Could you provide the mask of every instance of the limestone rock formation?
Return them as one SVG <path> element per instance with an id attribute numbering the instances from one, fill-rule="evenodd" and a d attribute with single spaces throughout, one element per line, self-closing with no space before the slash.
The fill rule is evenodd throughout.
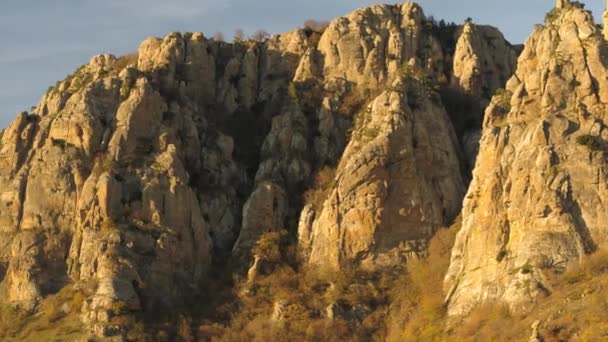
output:
<path id="1" fill-rule="evenodd" d="M 557 0 L 556 3 L 556 7 L 554 8 L 561 9 L 567 7 L 570 3 L 570 1 L 568 0 Z"/>
<path id="2" fill-rule="evenodd" d="M 396 264 L 409 256 L 423 253 L 427 239 L 459 210 L 464 187 L 460 166 L 467 163 L 461 159 L 461 146 L 451 124 L 447 124 L 442 100 L 429 87 L 451 78 L 451 88 L 459 102 L 465 95 L 480 106 L 511 76 L 515 63 L 516 52 L 495 28 L 468 24 L 462 29 L 448 26 L 432 29 L 434 24 L 426 19 L 420 7 L 411 3 L 400 5 L 380 5 L 358 10 L 348 16 L 333 21 L 319 42 L 319 49 L 324 59 L 323 76 L 326 84 L 332 84 L 336 78 L 340 97 L 324 99 L 318 116 L 320 137 L 315 140 L 317 157 L 326 155 L 326 137 L 336 130 L 334 121 L 340 112 L 340 103 L 353 94 L 364 97 L 385 91 L 367 107 L 360 107 L 354 120 L 351 138 L 341 157 L 331 154 L 327 164 L 338 164 L 337 177 L 329 197 L 323 204 L 306 206 L 302 211 L 298 230 L 300 251 L 310 263 L 334 268 L 346 264 L 374 267 L 384 264 Z M 472 161 L 475 157 L 480 114 L 461 140 Z M 400 74 L 426 81 L 421 83 L 403 81 L 392 86 L 391 81 Z M 454 114 L 456 120 L 465 122 L 470 119 Z M 411 141 L 404 140 L 398 135 L 411 136 Z M 441 46 L 451 40 L 455 46 Z M 430 164 L 443 166 L 426 169 Z"/>
<path id="3" fill-rule="evenodd" d="M 1 254 L 8 271 L 3 280 L 7 301 L 29 307 L 43 296 L 55 292 L 69 282 L 95 283 L 86 315 L 93 322 L 105 315 L 115 302 L 124 302 L 134 309 L 141 308 L 140 294 L 149 298 L 146 304 L 173 305 L 180 297 L 179 291 L 201 281 L 211 261 L 209 229 L 202 216 L 196 195 L 188 185 L 189 176 L 184 165 L 189 162 L 187 152 L 176 148 L 185 141 L 175 134 L 190 117 L 186 112 L 178 122 L 163 121 L 163 115 L 169 111 L 167 102 L 142 76 L 130 82 L 122 77 L 114 66 L 117 62 L 112 56 L 99 56 L 47 94 L 33 114 L 21 114 L 4 136 L 0 153 L 4 166 L 1 170 L 2 194 L 2 242 L 6 247 Z M 122 98 L 121 87 L 131 87 L 128 96 Z"/>
<path id="4" fill-rule="evenodd" d="M 31 113 L 20 113 L 5 131 L 0 143 L 0 292 L 8 303 L 32 309 L 44 298 L 69 286 L 83 290 L 85 300 L 80 312 L 87 327 L 99 334 L 121 334 L 121 329 L 110 324 L 118 306 L 131 313 L 177 307 L 200 291 L 213 262 L 231 261 L 245 270 L 253 260 L 252 279 L 258 271 L 249 251 L 264 232 L 284 230 L 299 234 L 300 249 L 311 265 L 375 267 L 402 263 L 407 257 L 423 254 L 428 238 L 458 213 L 464 192 L 462 146 L 471 159 L 476 153 L 477 130 L 454 130 L 453 123 L 469 120 L 452 115 L 450 103 L 437 92 L 452 86 L 481 104 L 512 74 L 514 51 L 495 28 L 474 25 L 439 27 L 414 3 L 365 7 L 334 21 L 322 32 L 300 28 L 262 41 L 220 42 L 208 39 L 201 33 L 171 33 L 162 38 L 146 38 L 136 53 L 119 58 L 101 54 L 50 89 Z M 337 164 L 337 176 L 323 204 L 303 206 L 302 196 L 319 170 Z M 334 306 L 332 316 L 352 316 L 344 307 Z"/>
<path id="5" fill-rule="evenodd" d="M 220 256 L 230 251 L 239 231 L 241 213 L 251 173 L 248 169 L 258 165 L 248 159 L 247 146 L 262 147 L 253 134 L 264 135 L 264 131 L 252 132 L 247 122 L 260 122 L 260 128 L 270 124 L 272 110 L 283 105 L 286 86 L 298 67 L 294 57 L 305 51 L 306 37 L 298 30 L 282 37 L 274 37 L 264 43 L 233 45 L 208 41 L 199 33 L 189 36 L 173 33 L 162 39 L 150 38 L 143 42 L 137 54 L 118 59 L 109 55 L 97 56 L 46 94 L 32 114 L 21 113 L 3 135 L 0 153 L 0 201 L 0 256 L 2 289 L 8 302 L 30 308 L 40 299 L 70 283 L 87 284 L 87 299 L 83 308 L 83 319 L 98 331 L 104 331 L 113 307 L 122 303 L 130 310 L 152 310 L 179 305 L 194 293 L 206 276 L 213 254 Z M 269 198 L 263 193 L 253 194 L 248 204 L 256 209 L 285 203 L 285 198 Z M 246 215 L 247 226 L 257 224 L 254 216 Z"/>
<path id="6" fill-rule="evenodd" d="M 410 78 L 400 78 L 357 116 L 350 142 L 337 168 L 335 182 L 320 212 L 312 212 L 310 207 L 305 209 L 300 229 L 300 244 L 309 263 L 324 267 L 337 268 L 343 265 L 358 265 L 368 268 L 401 263 L 409 256 L 420 254 L 424 251 L 425 241 L 433 235 L 434 231 L 457 214 L 464 191 L 464 184 L 460 171 L 457 140 L 437 94 L 427 90 L 421 82 Z"/>
<path id="7" fill-rule="evenodd" d="M 353 120 L 354 113 L 361 111 L 366 104 L 381 92 L 401 73 L 419 73 L 432 82 L 455 77 L 451 66 L 445 67 L 445 54 L 438 36 L 431 28 L 433 24 L 425 17 L 421 7 L 413 3 L 394 5 L 377 5 L 360 9 L 346 16 L 333 21 L 319 39 L 318 46 L 309 49 L 303 54 L 288 93 L 290 100 L 281 110 L 281 114 L 273 119 L 271 129 L 262 147 L 261 162 L 256 175 L 256 184 L 270 184 L 279 192 L 296 193 L 306 186 L 314 171 L 326 165 L 334 165 L 344 158 L 342 154 L 347 144 L 346 137 Z M 253 227 L 244 221 L 239 240 L 234 250 L 236 255 L 243 255 L 262 232 L 282 229 L 296 226 L 301 207 L 291 197 L 283 220 L 273 221 L 271 225 Z M 464 59 L 467 53 L 483 56 L 483 62 L 490 65 L 484 70 L 509 63 L 509 47 L 500 34 L 486 28 L 480 30 L 490 35 L 500 49 L 495 48 L 489 44 L 477 44 L 459 54 Z M 483 85 L 477 85 L 478 80 L 493 86 L 497 81 L 490 80 L 485 74 L 468 82 L 481 90 Z M 503 72 L 497 71 L 494 77 L 510 77 L 512 66 L 506 65 Z M 265 206 L 269 210 L 263 216 L 275 216 L 275 209 Z M 242 217 L 252 217 L 260 213 L 248 215 L 246 209 L 257 207 L 247 206 Z"/>
<path id="8" fill-rule="evenodd" d="M 607 27 L 608 21 L 608 0 L 607 0 L 605 5 L 605 9 L 603 15 L 603 34 L 605 39 L 608 40 L 608 25 Z"/>
<path id="9" fill-rule="evenodd" d="M 462 230 L 458 234 L 445 284 L 449 313 L 453 315 L 465 314 L 480 303 L 495 302 L 508 304 L 513 311 L 525 310 L 538 296 L 550 293 L 551 289 L 546 277 L 549 272 L 558 272 L 607 242 L 605 201 L 607 180 L 605 153 L 608 132 L 604 121 L 608 99 L 608 76 L 604 56 L 607 46 L 590 13 L 573 4 L 551 11 L 544 26 L 538 27 L 527 41 L 515 74 L 508 82 L 506 90 L 495 96 L 486 112 L 480 150 L 472 182 L 464 202 Z"/>
<path id="10" fill-rule="evenodd" d="M 404 64 L 413 64 L 423 67 L 428 67 L 430 72 L 438 74 L 443 72 L 439 66 L 443 63 L 443 54 L 438 41 L 432 35 L 425 31 L 426 18 L 421 7 L 414 3 L 405 3 L 398 5 L 377 5 L 360 9 L 345 17 L 334 20 L 324 33 L 319 43 L 319 51 L 325 56 L 323 73 L 326 79 L 333 78 L 343 78 L 364 89 L 373 89 L 392 80 L 391 76 Z"/>
<path id="11" fill-rule="evenodd" d="M 468 104 L 457 117 L 456 128 L 461 137 L 461 141 L 468 168 L 473 169 L 478 151 L 478 144 L 481 133 L 481 124 L 483 120 L 483 112 L 496 90 L 503 87 L 508 79 L 513 75 L 516 64 L 517 55 L 515 50 L 504 38 L 498 29 L 490 26 L 482 26 L 467 22 L 460 31 L 453 58 L 453 68 L 452 85 L 463 97 L 468 98 Z"/>
<path id="12" fill-rule="evenodd" d="M 508 79 L 514 72 L 517 56 L 515 51 L 498 29 L 491 26 L 483 26 L 470 23 L 465 23 L 458 38 L 454 58 L 453 74 L 454 80 L 465 93 L 481 97 L 489 100 L 496 90 L 503 87 Z"/>

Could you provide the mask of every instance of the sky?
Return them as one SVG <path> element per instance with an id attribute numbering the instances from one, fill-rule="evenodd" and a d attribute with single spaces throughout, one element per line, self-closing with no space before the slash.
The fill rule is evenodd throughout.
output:
<path id="1" fill-rule="evenodd" d="M 285 32 L 299 26 L 307 19 L 328 20 L 347 14 L 356 8 L 382 2 L 382 0 L 0 0 L 0 105 L 0 128 L 6 127 L 19 111 L 28 110 L 37 103 L 48 87 L 72 72 L 96 54 L 105 53 L 120 55 L 135 51 L 141 41 L 150 36 L 163 36 L 171 31 L 202 32 L 209 36 L 216 32 L 222 32 L 229 39 L 238 27 L 249 33 L 261 28 L 273 33 Z M 461 23 L 469 16 L 478 24 L 490 24 L 499 28 L 513 44 L 523 43 L 532 30 L 535 23 L 542 23 L 545 14 L 554 6 L 555 0 L 418 0 L 426 14 L 436 18 Z M 593 11 L 596 19 L 601 18 L 602 0 L 586 0 L 587 8 Z"/>

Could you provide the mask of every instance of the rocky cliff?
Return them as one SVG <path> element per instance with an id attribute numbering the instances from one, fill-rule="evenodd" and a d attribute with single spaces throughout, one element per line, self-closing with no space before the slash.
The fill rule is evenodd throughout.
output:
<path id="1" fill-rule="evenodd" d="M 464 187 L 460 169 L 458 144 L 455 135 L 437 94 L 428 89 L 418 80 L 410 78 L 397 79 L 390 89 L 384 92 L 358 114 L 351 135 L 351 140 L 345 151 L 337 168 L 335 179 L 328 197 L 318 212 L 310 205 L 304 209 L 299 230 L 300 239 L 299 246 L 307 256 L 310 263 L 323 267 L 338 268 L 346 263 L 353 263 L 369 268 L 402 264 L 410 256 L 422 255 L 425 250 L 425 244 L 437 229 L 455 216 L 459 210 Z"/>
<path id="2" fill-rule="evenodd" d="M 0 159 L 0 288 L 7 302 L 32 311 L 45 299 L 67 288 L 75 288 L 86 300 L 73 308 L 96 334 L 104 336 L 124 334 L 124 326 L 115 317 L 182 307 L 202 289 L 212 267 L 230 260 L 240 272 L 251 263 L 252 248 L 264 233 L 286 230 L 298 238 L 303 263 L 331 267 L 352 266 L 370 269 L 403 264 L 408 258 L 424 255 L 429 238 L 458 214 L 476 151 L 475 142 L 481 123 L 481 108 L 513 72 L 516 52 L 495 28 L 468 23 L 463 26 L 439 24 L 426 18 L 418 4 L 403 4 L 366 7 L 334 21 L 322 33 L 306 27 L 262 41 L 217 42 L 199 33 L 178 34 L 144 40 L 136 53 L 119 58 L 100 54 L 50 90 L 31 113 L 20 113 L 1 138 Z M 599 102 L 601 85 L 594 81 L 594 51 L 600 51 L 599 30 L 589 25 L 574 30 L 583 33 L 579 58 L 570 68 L 589 66 L 587 78 L 572 77 L 580 71 L 563 67 L 564 81 L 556 82 L 543 107 L 558 106 L 557 93 L 576 79 L 597 94 L 595 100 L 581 90 L 576 92 L 591 111 Z M 335 175 L 312 204 L 302 200 L 318 172 L 335 167 Z M 505 127 L 489 130 L 500 107 L 495 97 L 485 123 L 484 142 L 509 131 Z M 520 74 L 509 83 L 509 91 L 522 95 L 526 72 L 520 64 Z M 572 25 L 540 31 L 547 35 L 571 34 Z M 582 11 L 572 11 L 582 26 L 588 18 Z M 566 166 L 554 174 L 566 177 Z"/>
<path id="3" fill-rule="evenodd" d="M 39 300 L 71 283 L 76 283 L 88 299 L 83 306 L 83 318 L 103 334 L 112 334 L 107 323 L 113 307 L 124 306 L 130 311 L 153 310 L 178 306 L 193 295 L 204 281 L 213 257 L 220 257 L 230 251 L 239 232 L 242 207 L 250 190 L 259 152 L 253 150 L 260 146 L 275 110 L 281 110 L 289 81 L 295 74 L 298 53 L 303 53 L 307 42 L 303 31 L 295 31 L 265 42 L 234 45 L 209 41 L 200 34 L 187 35 L 171 34 L 162 39 L 152 38 L 144 41 L 136 54 L 118 59 L 108 55 L 97 56 L 75 73 L 49 90 L 32 114 L 21 113 L 6 131 L 2 139 L 1 159 L 2 205 L 2 287 L 8 302 L 31 308 Z"/>
<path id="4" fill-rule="evenodd" d="M 526 43 L 515 74 L 508 82 L 506 88 L 495 96 L 486 111 L 480 150 L 471 185 L 464 201 L 462 230 L 458 234 L 445 284 L 449 313 L 453 315 L 467 314 L 476 305 L 490 302 L 506 303 L 513 311 L 527 310 L 538 298 L 553 293 L 548 277 L 564 270 L 598 248 L 606 245 L 606 215 L 603 207 L 606 200 L 606 171 L 605 150 L 608 137 L 604 121 L 608 96 L 608 82 L 605 55 L 606 43 L 590 12 L 586 11 L 577 3 L 562 2 L 547 15 L 545 24 L 537 27 Z"/>
<path id="5" fill-rule="evenodd" d="M 330 38 L 343 22 L 350 23 L 341 41 L 330 45 L 357 51 L 369 38 L 359 30 L 379 32 L 378 42 L 388 34 L 388 50 L 371 49 L 367 57 L 347 64 L 362 66 L 343 75 L 355 85 L 374 86 L 365 90 L 364 95 L 376 92 L 381 81 L 385 80 L 383 92 L 355 115 L 348 144 L 337 165 L 334 181 L 330 184 L 327 198 L 316 198 L 322 203 L 309 203 L 303 210 L 299 227 L 299 245 L 304 256 L 310 263 L 334 268 L 347 264 L 355 264 L 373 268 L 379 265 L 397 265 L 408 257 L 424 253 L 425 243 L 439 227 L 450 221 L 458 212 L 465 184 L 461 170 L 463 161 L 460 145 L 437 90 L 447 89 L 460 95 L 459 103 L 470 101 L 478 104 L 510 74 L 514 64 L 515 52 L 496 29 L 467 24 L 461 29 L 454 27 L 437 27 L 427 20 L 418 6 L 409 4 L 394 6 L 380 6 L 358 11 L 331 24 L 320 41 L 320 50 L 324 51 L 325 37 Z M 479 113 L 472 107 L 462 111 L 454 110 L 451 117 L 464 129 L 475 131 Z M 374 61 L 378 54 L 388 61 L 385 65 Z"/>

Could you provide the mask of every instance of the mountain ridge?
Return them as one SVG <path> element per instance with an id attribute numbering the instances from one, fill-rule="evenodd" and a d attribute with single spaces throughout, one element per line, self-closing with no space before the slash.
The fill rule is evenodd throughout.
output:
<path id="1" fill-rule="evenodd" d="M 510 44 L 496 28 L 465 22 L 462 26 L 428 19 L 418 4 L 373 5 L 332 21 L 324 30 L 298 29 L 260 41 L 221 42 L 206 38 L 202 33 L 174 34 L 144 40 L 136 53 L 121 57 L 101 54 L 47 91 L 32 113 L 20 113 L 0 139 L 0 289 L 9 308 L 5 317 L 22 317 L 16 331 L 2 324 L 3 338 L 40 339 L 43 332 L 62 328 L 68 339 L 121 340 L 171 339 L 278 340 L 296 337 L 318 340 L 427 338 L 434 340 L 465 334 L 447 323 L 464 315 L 474 316 L 487 303 L 507 304 L 512 312 L 531 311 L 540 298 L 554 293 L 545 273 L 558 268 L 557 277 L 568 270 L 562 259 L 582 261 L 602 243 L 601 234 L 601 191 L 585 184 L 590 175 L 582 166 L 589 158 L 601 179 L 603 139 L 602 109 L 606 96 L 605 34 L 579 4 L 559 0 L 544 26 L 536 28 L 522 51 Z M 532 233 L 555 215 L 557 224 L 545 224 L 545 235 Z"/>

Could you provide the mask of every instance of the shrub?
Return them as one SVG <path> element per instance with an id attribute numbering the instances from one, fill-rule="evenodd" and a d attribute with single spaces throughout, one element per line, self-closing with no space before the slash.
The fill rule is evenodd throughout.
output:
<path id="1" fill-rule="evenodd" d="M 510 125 L 507 116 L 498 116 L 492 123 L 493 127 L 500 129 L 507 127 Z"/>
<path id="2" fill-rule="evenodd" d="M 113 64 L 112 68 L 115 70 L 120 71 L 124 69 L 130 65 L 137 65 L 139 56 L 137 50 L 136 52 L 130 53 L 122 56 L 117 59 Z"/>
<path id="3" fill-rule="evenodd" d="M 410 341 L 422 340 L 427 341 L 441 341 L 445 340 L 443 324 L 445 319 L 446 308 L 444 304 L 443 281 L 449 265 L 452 247 L 457 233 L 460 228 L 461 219 L 457 218 L 454 224 L 448 229 L 440 229 L 430 241 L 427 258 L 408 260 L 407 272 L 392 290 L 391 295 L 393 324 L 403 327 L 402 331 L 396 330 L 388 337 L 395 341 L 401 340 Z"/>
<path id="4" fill-rule="evenodd" d="M 425 79 L 426 75 L 422 69 L 418 67 L 413 66 L 406 63 L 404 63 L 398 70 L 398 75 L 406 77 L 409 77 L 420 80 Z"/>
<path id="5" fill-rule="evenodd" d="M 496 257 L 496 259 L 499 263 L 500 262 L 508 255 L 508 251 L 503 247 L 499 252 Z"/>
<path id="6" fill-rule="evenodd" d="M 559 169 L 557 165 L 552 165 L 548 170 L 548 175 L 549 177 L 553 177 L 557 175 L 559 173 Z"/>
<path id="7" fill-rule="evenodd" d="M 70 143 L 63 139 L 57 139 L 51 138 L 52 145 L 55 147 L 57 147 L 62 150 L 61 151 L 65 152 L 67 148 L 71 147 L 75 147 L 74 145 Z"/>
<path id="8" fill-rule="evenodd" d="M 261 29 L 256 31 L 251 35 L 251 39 L 258 42 L 262 42 L 266 40 L 267 40 L 270 35 L 267 31 Z"/>
<path id="9" fill-rule="evenodd" d="M 336 169 L 328 166 L 324 166 L 316 175 L 312 189 L 307 190 L 304 194 L 304 201 L 306 205 L 311 205 L 316 212 L 320 212 L 322 208 L 325 201 L 329 195 L 335 183 L 335 177 Z"/>
<path id="10" fill-rule="evenodd" d="M 61 308 L 60 307 L 61 303 L 59 302 L 53 301 L 49 301 L 45 307 L 44 310 L 45 310 L 44 314 L 48 319 L 49 323 L 53 323 L 57 321 L 65 316 L 65 314 Z"/>
<path id="11" fill-rule="evenodd" d="M 545 23 L 547 24 L 551 24 L 558 18 L 560 11 L 561 10 L 556 7 L 555 7 L 545 15 Z"/>
<path id="12" fill-rule="evenodd" d="M 223 42 L 225 41 L 225 37 L 223 33 L 218 31 L 213 34 L 212 39 L 217 42 Z"/>
<path id="13" fill-rule="evenodd" d="M 119 316 L 124 314 L 127 313 L 127 305 L 125 302 L 121 301 L 117 301 L 113 303 L 110 310 L 113 315 L 115 316 Z"/>
<path id="14" fill-rule="evenodd" d="M 313 19 L 309 19 L 304 22 L 303 26 L 305 29 L 309 29 L 317 32 L 321 32 L 325 31 L 330 24 L 330 22 L 328 21 L 318 21 Z"/>
<path id="15" fill-rule="evenodd" d="M 483 305 L 473 310 L 460 326 L 458 326 L 455 330 L 453 339 L 459 341 L 510 341 L 508 337 L 512 330 L 516 330 L 515 333 L 521 332 L 514 328 L 510 313 L 507 306 L 492 304 Z M 504 329 L 505 326 L 509 326 L 511 329 Z M 525 329 L 524 333 L 529 333 Z M 515 338 L 514 340 L 519 340 Z"/>
<path id="16" fill-rule="evenodd" d="M 364 144 L 370 139 L 375 137 L 374 132 L 376 135 L 380 132 L 376 129 L 370 128 L 369 125 L 370 118 L 368 114 L 372 112 L 370 107 L 366 107 L 356 113 L 353 117 L 353 121 L 346 133 L 347 139 L 350 143 L 354 138 L 360 138 L 360 143 Z M 401 89 L 396 89 L 396 91 L 401 91 Z M 367 130 L 367 132 L 364 131 Z"/>
<path id="17" fill-rule="evenodd" d="M 253 249 L 253 254 L 268 262 L 278 262 L 282 260 L 281 246 L 285 243 L 284 239 L 286 236 L 286 231 L 281 231 L 279 232 L 270 232 L 266 233 L 259 238 L 256 243 Z"/>
<path id="18" fill-rule="evenodd" d="M 97 163 L 100 175 L 102 173 L 113 173 L 116 166 L 116 164 L 114 160 L 110 155 L 105 154 L 98 157 L 99 162 Z"/>
<path id="19" fill-rule="evenodd" d="M 495 103 L 499 108 L 503 109 L 506 113 L 510 112 L 511 108 L 511 99 L 513 95 L 511 92 L 503 88 L 499 88 L 495 93 L 494 98 Z"/>
<path id="20" fill-rule="evenodd" d="M 145 333 L 145 327 L 144 323 L 140 321 L 133 324 L 130 328 L 127 334 L 127 340 L 130 341 L 143 341 L 147 340 L 147 337 Z"/>
<path id="21" fill-rule="evenodd" d="M 590 150 L 595 151 L 602 150 L 602 144 L 600 139 L 601 138 L 590 135 L 581 135 L 576 138 L 576 142 L 580 145 L 585 146 Z"/>
<path id="22" fill-rule="evenodd" d="M 130 95 L 132 89 L 135 84 L 135 80 L 133 79 L 127 79 L 121 83 L 120 93 L 121 101 L 125 101 Z"/>
<path id="23" fill-rule="evenodd" d="M 243 30 L 242 29 L 238 29 L 235 31 L 234 38 L 234 42 L 236 43 L 243 42 L 245 39 L 245 34 Z"/>
<path id="24" fill-rule="evenodd" d="M 85 295 L 81 292 L 77 291 L 73 296 L 70 303 L 70 306 L 72 310 L 80 311 L 85 299 Z"/>
<path id="25" fill-rule="evenodd" d="M 192 32 L 185 32 L 183 35 L 184 40 L 190 40 L 192 38 L 193 34 Z"/>
<path id="26" fill-rule="evenodd" d="M 566 283 L 572 284 L 591 279 L 598 276 L 608 273 L 608 249 L 601 249 L 586 257 L 577 264 L 570 266 L 564 274 L 563 277 Z"/>
<path id="27" fill-rule="evenodd" d="M 288 94 L 291 99 L 296 100 L 298 99 L 298 95 L 297 88 L 294 82 L 290 82 L 288 86 Z"/>
<path id="28" fill-rule="evenodd" d="M 533 266 L 528 262 L 526 262 L 522 267 L 521 265 L 520 272 L 523 274 L 527 274 L 532 273 L 533 269 Z"/>
<path id="29" fill-rule="evenodd" d="M 92 81 L 93 76 L 87 70 L 87 64 L 81 66 L 72 74 L 67 77 L 64 81 L 69 84 L 67 91 L 68 93 L 73 94 L 84 87 L 87 84 Z"/>
<path id="30" fill-rule="evenodd" d="M 107 217 L 101 222 L 100 226 L 100 229 L 103 231 L 110 231 L 119 229 L 117 224 L 112 218 Z"/>
<path id="31" fill-rule="evenodd" d="M 67 341 L 80 340 L 81 335 L 82 323 L 79 318 L 80 312 L 71 299 L 75 296 L 82 295 L 81 291 L 74 289 L 73 285 L 68 285 L 56 293 L 47 296 L 41 299 L 34 311 L 25 311 L 9 305 L 0 305 L 0 340 L 5 341 Z M 69 310 L 65 310 L 65 304 L 69 304 Z"/>
<path id="32" fill-rule="evenodd" d="M 181 341 L 186 342 L 190 342 L 194 341 L 194 336 L 193 338 L 191 324 L 192 324 L 191 319 L 190 319 L 185 316 L 181 315 L 179 318 L 178 323 L 178 329 L 177 334 Z"/>

